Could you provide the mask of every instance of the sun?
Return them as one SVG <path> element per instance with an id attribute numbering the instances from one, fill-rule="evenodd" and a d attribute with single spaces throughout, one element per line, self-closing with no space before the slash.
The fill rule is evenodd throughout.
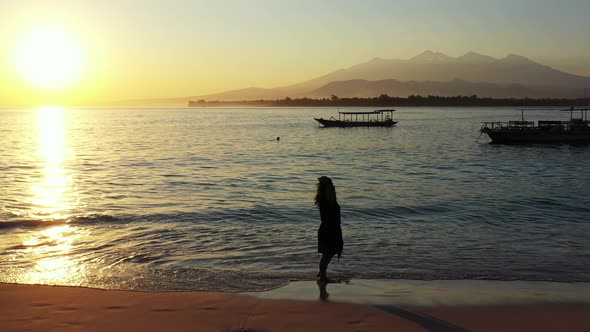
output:
<path id="1" fill-rule="evenodd" d="M 63 90 L 73 85 L 81 76 L 85 62 L 84 52 L 80 43 L 74 36 L 66 30 L 53 26 L 38 26 L 24 33 L 17 41 L 14 56 L 15 67 L 22 79 L 33 88 L 43 90 Z"/>

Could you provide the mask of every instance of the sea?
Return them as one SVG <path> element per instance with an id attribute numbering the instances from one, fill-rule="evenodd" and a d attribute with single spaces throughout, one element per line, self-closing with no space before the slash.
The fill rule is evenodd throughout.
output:
<path id="1" fill-rule="evenodd" d="M 329 264 L 329 275 L 338 279 L 498 280 L 590 282 L 590 147 L 562 145 L 496 146 L 478 132 L 482 121 L 520 120 L 521 113 L 511 108 L 398 108 L 393 117 L 400 122 L 392 128 L 321 128 L 313 117 L 337 117 L 338 111 L 368 110 L 355 108 L 73 108 L 43 107 L 0 110 L 0 282 L 61 285 L 148 291 L 178 291 L 199 290 L 241 292 L 269 290 L 297 280 L 314 280 L 318 269 L 317 230 L 321 220 L 313 201 L 318 176 L 332 177 L 342 211 L 343 255 Z M 525 112 L 526 119 L 569 119 L 569 112 Z"/>

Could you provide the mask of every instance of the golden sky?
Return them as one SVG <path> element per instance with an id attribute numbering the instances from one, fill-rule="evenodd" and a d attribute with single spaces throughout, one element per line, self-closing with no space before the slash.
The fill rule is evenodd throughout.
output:
<path id="1" fill-rule="evenodd" d="M 429 48 L 455 56 L 471 51 L 498 57 L 513 53 L 536 59 L 575 57 L 581 61 L 577 68 L 584 69 L 584 59 L 590 58 L 590 45 L 588 41 L 590 2 L 574 0 L 559 2 L 546 0 L 496 1 L 429 0 L 403 1 L 302 0 L 298 1 L 244 0 L 193 1 L 115 0 L 95 1 L 1 0 L 0 12 L 0 107 L 41 105 L 45 104 L 88 105 L 120 100 L 193 96 L 253 86 L 269 88 L 296 83 L 378 57 L 387 59 L 411 57 Z"/>

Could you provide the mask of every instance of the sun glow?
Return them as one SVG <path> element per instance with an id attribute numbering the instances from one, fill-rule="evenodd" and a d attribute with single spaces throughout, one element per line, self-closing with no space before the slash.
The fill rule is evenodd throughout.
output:
<path id="1" fill-rule="evenodd" d="M 35 89 L 44 90 L 63 90 L 73 85 L 81 76 L 85 63 L 85 57 L 82 46 L 74 36 L 61 28 L 50 26 L 39 26 L 28 31 L 19 38 L 15 47 L 14 64 L 22 79 Z"/>

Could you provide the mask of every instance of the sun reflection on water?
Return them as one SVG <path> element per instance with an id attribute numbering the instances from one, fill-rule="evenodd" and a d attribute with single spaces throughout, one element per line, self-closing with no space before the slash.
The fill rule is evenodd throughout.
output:
<path id="1" fill-rule="evenodd" d="M 38 180 L 30 187 L 31 218 L 38 220 L 63 222 L 63 224 L 32 231 L 23 238 L 21 248 L 21 255 L 27 256 L 33 264 L 19 275 L 17 282 L 39 284 L 79 285 L 85 277 L 87 266 L 81 263 L 75 256 L 72 251 L 80 237 L 85 235 L 80 227 L 68 224 L 69 219 L 73 216 L 77 201 L 75 189 L 71 175 L 63 165 L 69 154 L 65 121 L 67 116 L 62 108 L 54 107 L 44 107 L 37 110 L 38 134 L 38 156 L 41 169 Z"/>
<path id="2" fill-rule="evenodd" d="M 42 176 L 39 182 L 30 187 L 32 194 L 31 201 L 33 208 L 31 216 L 36 219 L 68 219 L 71 215 L 71 211 L 74 207 L 76 203 L 73 186 L 72 178 L 64 168 L 63 163 L 68 151 L 67 146 L 64 109 L 56 107 L 43 107 L 38 110 L 38 131 L 39 147 L 38 154 L 41 159 L 42 165 Z"/>
<path id="3" fill-rule="evenodd" d="M 23 241 L 23 245 L 25 248 L 25 254 L 30 256 L 32 261 L 35 261 L 35 265 L 20 276 L 18 282 L 33 284 L 46 284 L 79 285 L 87 273 L 87 267 L 71 257 L 71 252 L 76 240 L 82 236 L 81 232 L 78 228 L 67 225 L 62 225 L 49 228 L 33 233 L 30 237 Z"/>

